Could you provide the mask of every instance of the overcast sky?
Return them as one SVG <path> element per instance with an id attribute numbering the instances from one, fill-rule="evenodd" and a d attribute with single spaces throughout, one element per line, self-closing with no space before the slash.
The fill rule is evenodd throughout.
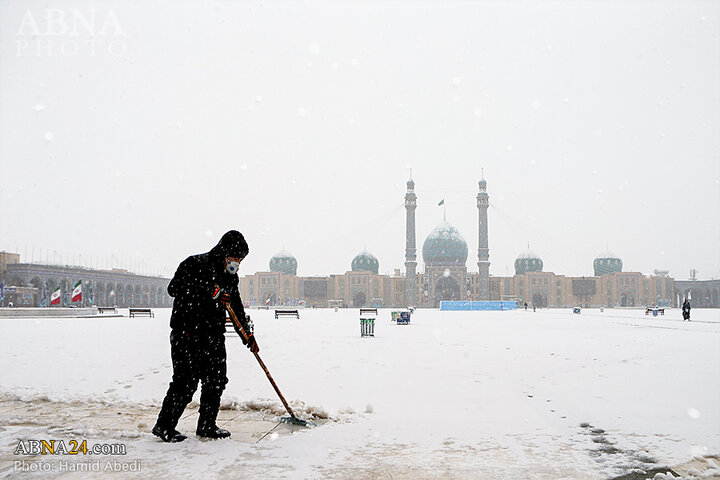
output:
<path id="1" fill-rule="evenodd" d="M 468 270 L 477 271 L 477 186 L 483 167 L 490 197 L 489 232 L 491 275 L 513 275 L 513 260 L 529 246 L 544 260 L 544 270 L 567 275 L 592 275 L 592 259 L 608 249 L 622 258 L 625 271 L 669 270 L 673 278 L 687 278 L 692 267 L 700 278 L 720 278 L 720 3 L 715 1 L 417 2 L 48 2 L 0 1 L 0 248 L 43 261 L 56 251 L 86 265 L 127 267 L 170 276 L 184 257 L 210 249 L 229 228 L 243 231 L 252 249 L 240 274 L 267 270 L 270 257 L 284 248 L 298 259 L 298 275 L 324 275 L 349 271 L 352 258 L 365 248 L 379 258 L 381 274 L 404 268 L 405 228 L 404 196 L 410 167 L 416 184 L 418 254 L 427 235 L 443 218 L 442 198 L 446 200 L 447 220 L 461 232 L 469 246 Z"/>

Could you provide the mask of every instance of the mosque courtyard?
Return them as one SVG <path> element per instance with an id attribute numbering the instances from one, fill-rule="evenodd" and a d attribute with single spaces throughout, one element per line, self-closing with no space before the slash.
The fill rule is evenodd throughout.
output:
<path id="1" fill-rule="evenodd" d="M 0 327 L 0 478 L 105 478 L 109 461 L 113 478 L 398 479 L 543 479 L 718 478 L 720 445 L 720 311 L 694 308 L 692 322 L 682 322 L 679 309 L 668 309 L 664 316 L 652 317 L 638 309 L 570 310 L 455 312 L 417 309 L 409 326 L 390 322 L 390 309 L 379 310 L 374 337 L 361 338 L 358 309 L 304 309 L 300 319 L 274 319 L 272 310 L 250 310 L 263 359 L 297 415 L 317 423 L 313 428 L 296 428 L 277 422 L 284 409 L 254 359 L 235 336 L 227 336 L 229 381 L 218 423 L 232 432 L 231 440 L 202 442 L 193 435 L 197 404 L 190 405 L 179 427 L 190 439 L 180 444 L 164 444 L 149 433 L 171 376 L 168 336 L 169 309 L 156 309 L 156 318 L 44 318 L 2 319 Z M 15 452 L 30 440 L 86 441 L 88 445 L 124 445 L 125 454 L 61 456 Z"/>

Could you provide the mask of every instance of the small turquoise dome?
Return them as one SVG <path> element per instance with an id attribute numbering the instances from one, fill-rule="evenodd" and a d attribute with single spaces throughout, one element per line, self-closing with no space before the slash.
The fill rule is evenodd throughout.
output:
<path id="1" fill-rule="evenodd" d="M 522 275 L 529 272 L 542 272 L 543 266 L 543 262 L 541 258 L 530 250 L 528 250 L 520 254 L 516 259 L 514 264 L 516 275 Z"/>
<path id="2" fill-rule="evenodd" d="M 297 259 L 289 253 L 285 251 L 281 251 L 273 256 L 270 260 L 269 265 L 270 271 L 275 272 L 281 272 L 285 274 L 297 275 Z"/>
<path id="3" fill-rule="evenodd" d="M 351 271 L 369 271 L 375 274 L 378 274 L 379 268 L 379 262 L 375 256 L 367 251 L 364 251 L 359 254 L 355 256 L 351 263 Z"/>
<path id="4" fill-rule="evenodd" d="M 606 252 L 599 255 L 593 262 L 594 272 L 595 276 L 601 276 L 610 274 L 616 272 L 622 272 L 623 263 L 620 258 L 610 252 Z"/>
<path id="5" fill-rule="evenodd" d="M 465 266 L 468 255 L 468 248 L 466 242 L 458 230 L 446 222 L 441 222 L 427 237 L 424 242 L 422 250 L 423 260 L 427 266 Z"/>

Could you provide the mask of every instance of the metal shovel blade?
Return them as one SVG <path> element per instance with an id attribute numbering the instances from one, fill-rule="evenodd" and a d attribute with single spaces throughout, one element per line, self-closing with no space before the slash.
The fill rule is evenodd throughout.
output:
<path id="1" fill-rule="evenodd" d="M 314 427 L 318 425 L 313 422 L 304 420 L 295 417 L 285 416 L 280 418 L 281 422 L 293 425 L 308 427 Z"/>

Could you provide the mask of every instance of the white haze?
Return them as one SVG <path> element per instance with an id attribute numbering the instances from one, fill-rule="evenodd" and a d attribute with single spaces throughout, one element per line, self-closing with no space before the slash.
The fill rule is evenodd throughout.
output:
<path id="1" fill-rule="evenodd" d="M 402 205 L 410 166 L 418 192 L 417 246 L 444 216 L 438 201 L 446 199 L 447 220 L 460 230 L 469 246 L 468 269 L 477 271 L 477 184 L 483 167 L 490 195 L 489 228 L 491 275 L 512 275 L 514 258 L 529 246 L 544 259 L 545 270 L 568 275 L 591 275 L 594 256 L 608 249 L 622 257 L 626 271 L 668 269 L 674 278 L 686 278 L 693 267 L 701 278 L 720 277 L 720 5 L 716 2 L 294 2 L 0 2 L 0 250 L 19 251 L 25 260 L 53 258 L 53 250 L 87 265 L 125 267 L 169 276 L 183 257 L 210 249 L 225 230 L 236 228 L 245 234 L 252 250 L 240 273 L 267 270 L 270 256 L 284 248 L 297 257 L 299 276 L 346 272 L 354 255 L 366 248 L 378 257 L 382 274 L 404 269 L 405 217 Z M 90 16 L 95 8 L 94 36 L 83 26 L 63 32 L 46 23 L 45 15 Z"/>

